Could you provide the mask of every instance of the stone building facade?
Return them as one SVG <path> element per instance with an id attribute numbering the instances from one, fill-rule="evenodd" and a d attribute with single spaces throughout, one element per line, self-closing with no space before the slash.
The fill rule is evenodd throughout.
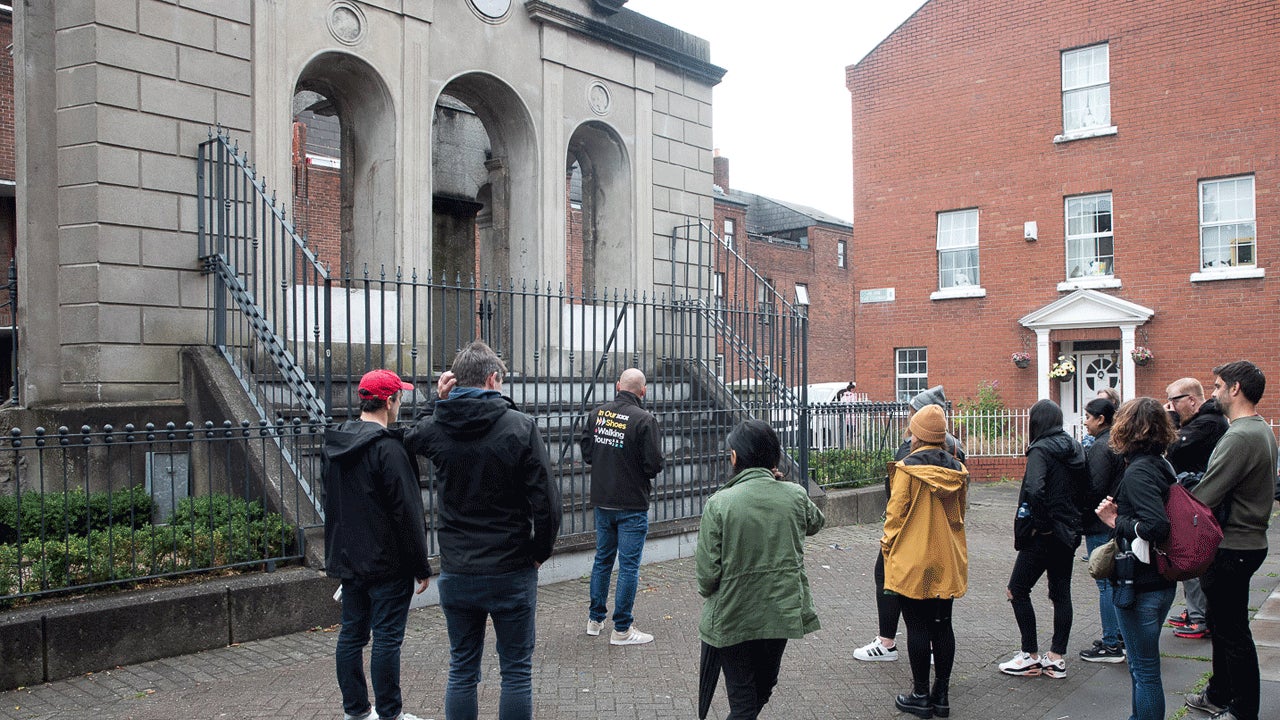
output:
<path id="1" fill-rule="evenodd" d="M 590 164 L 603 199 L 592 208 L 595 275 L 612 285 L 644 289 L 705 281 L 709 269 L 687 264 L 701 252 L 669 242 L 673 227 L 713 216 L 711 92 L 724 71 L 710 64 L 707 42 L 627 10 L 619 0 L 367 0 L 121 0 L 18 4 L 15 17 L 17 236 L 21 311 L 42 321 L 20 326 L 22 402 L 32 405 L 85 402 L 148 402 L 179 397 L 179 348 L 205 342 L 209 283 L 197 259 L 196 153 L 215 126 L 233 136 L 280 199 L 294 198 L 294 104 L 304 92 L 323 98 L 341 120 L 339 237 L 333 254 L 344 263 L 442 270 L 477 268 L 486 273 L 554 283 L 565 276 L 565 171 L 573 159 Z M 448 156 L 436 140 L 438 108 L 453 101 L 469 109 L 484 127 L 485 147 Z"/>
<path id="2" fill-rule="evenodd" d="M 1280 379 L 1280 350 L 1272 340 L 1279 289 L 1277 228 L 1280 224 L 1280 109 L 1271 79 L 1280 67 L 1280 14 L 1273 3 L 1178 0 L 1171 2 L 1024 3 L 1013 0 L 931 0 L 861 61 L 847 69 L 854 147 L 856 363 L 859 388 L 882 400 L 942 382 L 951 398 L 975 395 L 979 383 L 994 381 L 1008 404 L 1025 407 L 1041 396 L 1061 401 L 1071 422 L 1100 385 L 1118 385 L 1124 397 L 1162 396 L 1167 382 L 1186 375 L 1210 382 L 1212 366 L 1245 357 Z M 1068 382 L 1051 381 L 1047 372 L 1059 355 L 1074 358 L 1081 370 Z M 1260 408 L 1265 415 L 1280 414 L 1280 393 L 1270 388 Z M 1132 360 L 1135 346 L 1149 347 L 1156 359 L 1144 367 Z M 1024 350 L 1032 357 L 1028 369 L 1015 368 L 1010 354 Z"/>

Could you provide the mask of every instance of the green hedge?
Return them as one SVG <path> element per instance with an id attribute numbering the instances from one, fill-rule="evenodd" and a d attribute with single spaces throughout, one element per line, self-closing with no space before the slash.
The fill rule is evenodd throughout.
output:
<path id="1" fill-rule="evenodd" d="M 222 495 L 182 499 L 170 524 L 134 528 L 129 525 L 41 542 L 38 537 L 22 544 L 0 544 L 0 596 L 18 592 L 18 572 L 21 567 L 23 591 L 50 590 L 92 583 L 130 580 L 139 577 L 177 573 L 283 556 L 292 550 L 296 532 L 278 513 L 266 513 L 261 503 Z"/>
<path id="2" fill-rule="evenodd" d="M 833 488 L 850 488 L 867 486 L 882 481 L 885 474 L 886 463 L 893 459 L 893 451 L 888 449 L 871 451 L 850 449 L 834 449 L 830 450 L 811 452 L 809 458 L 810 474 L 822 487 Z"/>
<path id="3" fill-rule="evenodd" d="M 64 493 L 41 493 L 34 491 L 23 492 L 20 497 L 15 495 L 0 497 L 0 542 L 12 543 L 19 539 L 60 538 L 67 535 L 83 536 L 91 532 L 123 527 L 140 528 L 150 523 L 153 505 L 151 497 L 143 485 L 136 485 L 131 487 L 113 491 L 88 493 L 81 489 L 71 489 Z"/>

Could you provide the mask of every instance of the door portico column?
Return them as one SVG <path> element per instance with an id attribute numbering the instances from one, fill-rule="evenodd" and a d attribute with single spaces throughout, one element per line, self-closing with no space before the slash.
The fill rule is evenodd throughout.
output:
<path id="1" fill-rule="evenodd" d="M 1049 399 L 1049 390 L 1050 384 L 1048 373 L 1051 362 L 1050 353 L 1050 330 L 1046 328 L 1036 328 L 1037 359 L 1037 371 L 1038 375 L 1037 384 L 1038 399 Z"/>
<path id="2" fill-rule="evenodd" d="M 1121 360 L 1122 376 L 1121 380 L 1122 402 L 1135 398 L 1134 388 L 1135 380 L 1135 366 L 1131 353 L 1135 346 L 1135 325 L 1120 325 L 1121 335 Z"/>

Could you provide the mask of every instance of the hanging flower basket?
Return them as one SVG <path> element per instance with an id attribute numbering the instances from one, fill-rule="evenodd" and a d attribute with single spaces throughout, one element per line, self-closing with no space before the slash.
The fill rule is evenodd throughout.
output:
<path id="1" fill-rule="evenodd" d="M 1029 366 L 1031 358 L 1028 352 L 1014 352 L 1011 356 L 1011 360 L 1015 366 L 1021 369 L 1025 369 Z"/>
<path id="2" fill-rule="evenodd" d="M 1048 373 L 1049 378 L 1058 380 L 1064 382 L 1068 382 L 1072 380 L 1077 370 L 1076 365 L 1073 358 L 1068 356 L 1059 356 L 1056 361 L 1051 366 Z"/>
<path id="3" fill-rule="evenodd" d="M 1145 366 L 1152 362 L 1155 357 L 1149 348 L 1142 346 L 1136 346 L 1130 353 L 1133 361 L 1136 366 Z"/>

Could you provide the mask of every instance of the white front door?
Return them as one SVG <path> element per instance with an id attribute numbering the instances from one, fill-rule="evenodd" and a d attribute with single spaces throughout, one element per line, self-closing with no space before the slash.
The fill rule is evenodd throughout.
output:
<path id="1" fill-rule="evenodd" d="M 1119 391 L 1121 376 L 1121 369 L 1116 351 L 1086 352 L 1076 353 L 1077 373 L 1072 382 L 1061 384 L 1061 402 L 1064 415 L 1064 428 L 1079 439 L 1083 434 L 1083 408 L 1103 388 L 1115 388 Z"/>

